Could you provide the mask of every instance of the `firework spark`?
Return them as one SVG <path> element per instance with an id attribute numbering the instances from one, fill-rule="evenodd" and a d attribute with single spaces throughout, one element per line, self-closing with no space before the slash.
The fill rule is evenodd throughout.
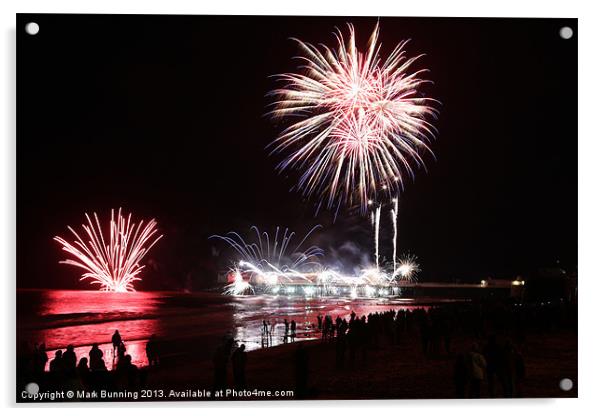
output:
<path id="1" fill-rule="evenodd" d="M 139 265 L 143 258 L 157 241 L 162 238 L 162 235 L 157 236 L 157 222 L 153 219 L 145 225 L 143 221 L 136 223 L 131 221 L 131 213 L 126 218 L 121 215 L 120 208 L 115 219 L 114 210 L 111 210 L 108 239 L 105 239 L 100 222 L 96 213 L 93 214 L 93 219 L 86 213 L 87 224 L 81 225 L 85 233 L 82 238 L 72 227 L 68 227 L 76 240 L 72 243 L 58 236 L 53 239 L 61 244 L 64 251 L 70 254 L 73 258 L 59 262 L 86 270 L 80 280 L 91 279 L 90 283 L 99 285 L 101 290 L 107 291 L 120 292 L 134 291 L 133 282 L 141 280 L 139 276 L 145 265 Z"/>
<path id="2" fill-rule="evenodd" d="M 235 269 L 231 271 L 234 273 L 234 281 L 230 284 L 226 285 L 223 293 L 227 295 L 240 296 L 249 293 L 254 293 L 254 289 L 249 282 L 244 280 L 241 273 L 239 269 Z"/>
<path id="3" fill-rule="evenodd" d="M 420 267 L 417 261 L 417 257 L 412 255 L 405 255 L 404 257 L 398 260 L 399 266 L 394 270 L 393 275 L 393 279 L 397 279 L 409 282 L 416 280 L 416 274 L 420 271 Z"/>
<path id="4" fill-rule="evenodd" d="M 302 171 L 297 187 L 305 196 L 313 196 L 330 208 L 346 203 L 352 206 L 358 204 L 362 212 L 366 212 L 370 198 L 383 191 L 390 196 L 398 194 L 403 186 L 403 178 L 407 175 L 413 178 L 413 168 L 424 166 L 422 154 L 430 151 L 428 143 L 434 136 L 436 129 L 427 119 L 436 117 L 435 100 L 421 96 L 418 90 L 427 80 L 422 79 L 425 69 L 413 71 L 409 68 L 423 55 L 407 58 L 405 49 L 407 41 L 398 44 L 386 59 L 380 58 L 379 29 L 378 23 L 369 40 L 366 52 L 360 52 L 356 46 L 354 27 L 349 23 L 349 40 L 345 42 L 343 33 L 336 31 L 338 46 L 331 50 L 325 46 L 321 49 L 311 44 L 295 39 L 302 51 L 301 61 L 304 73 L 287 73 L 276 76 L 284 85 L 270 93 L 275 98 L 270 113 L 274 118 L 283 118 L 291 121 L 272 144 L 272 153 L 287 153 L 283 161 L 278 164 L 278 170 L 294 169 Z"/>

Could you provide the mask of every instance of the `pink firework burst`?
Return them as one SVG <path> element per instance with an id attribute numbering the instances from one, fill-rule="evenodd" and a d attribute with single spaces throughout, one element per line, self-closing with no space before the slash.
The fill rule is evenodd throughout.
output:
<path id="1" fill-rule="evenodd" d="M 413 168 L 424 166 L 422 155 L 426 152 L 433 154 L 427 145 L 437 131 L 427 119 L 436 117 L 435 100 L 421 96 L 419 92 L 420 85 L 430 82 L 421 78 L 426 69 L 411 71 L 410 67 L 423 55 L 408 58 L 404 49 L 408 41 L 398 44 L 386 59 L 380 58 L 379 29 L 378 23 L 370 38 L 365 52 L 360 52 L 356 46 L 354 27 L 349 23 L 349 38 L 346 43 L 340 30 L 336 32 L 338 47 L 332 50 L 325 46 L 320 49 L 308 43 L 296 39 L 304 55 L 297 58 L 303 61 L 302 73 L 287 73 L 276 76 L 284 86 L 271 92 L 275 99 L 270 114 L 275 118 L 280 118 L 290 122 L 272 144 L 273 152 L 285 155 L 277 170 L 293 169 L 302 171 L 297 187 L 306 197 L 315 196 L 329 208 L 345 203 L 351 206 L 358 204 L 363 212 L 367 211 L 368 201 L 384 189 L 391 198 L 402 190 L 404 177 L 413 177 Z"/>
<path id="2" fill-rule="evenodd" d="M 131 214 L 123 217 L 119 208 L 116 219 L 112 209 L 111 214 L 108 239 L 105 239 L 97 213 L 93 214 L 94 221 L 86 213 L 87 224 L 81 225 L 84 231 L 83 238 L 72 228 L 68 227 L 75 238 L 75 242 L 71 243 L 60 237 L 54 237 L 54 240 L 61 244 L 64 251 L 70 254 L 73 258 L 59 262 L 78 267 L 85 270 L 80 280 L 90 279 L 92 284 L 100 285 L 100 290 L 116 292 L 134 291 L 133 282 L 141 280 L 139 276 L 144 266 L 139 264 L 143 258 L 162 235 L 157 236 L 157 222 L 153 219 L 146 224 L 142 221 L 137 223 L 131 221 Z"/>

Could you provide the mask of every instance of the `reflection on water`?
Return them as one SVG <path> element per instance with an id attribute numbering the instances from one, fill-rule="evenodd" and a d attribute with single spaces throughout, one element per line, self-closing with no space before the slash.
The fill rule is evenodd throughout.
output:
<path id="1" fill-rule="evenodd" d="M 412 304 L 413 299 L 386 299 L 314 298 L 261 295 L 235 298 L 233 302 L 234 308 L 233 316 L 235 327 L 232 334 L 237 343 L 244 342 L 248 350 L 269 346 L 274 346 L 290 341 L 285 335 L 284 319 L 296 322 L 296 341 L 309 340 L 319 337 L 317 329 L 317 318 L 319 314 L 323 316 L 332 315 L 333 321 L 338 317 L 349 320 L 353 310 L 359 317 L 371 313 L 402 309 L 414 309 L 418 307 Z M 271 336 L 262 336 L 263 319 L 267 321 Z M 273 332 L 271 332 L 271 322 L 277 322 Z"/>
<path id="2" fill-rule="evenodd" d="M 119 330 L 134 364 L 146 366 L 145 343 L 152 334 L 165 341 L 193 339 L 211 349 L 227 334 L 232 335 L 238 343 L 244 342 L 248 350 L 280 344 L 287 340 L 284 336 L 284 318 L 297 323 L 297 340 L 315 339 L 318 314 L 349 319 L 352 310 L 359 316 L 394 309 L 411 309 L 416 307 L 411 299 L 350 299 L 340 298 L 308 299 L 300 297 L 262 295 L 233 298 L 214 293 L 193 293 L 149 292 L 113 293 L 93 291 L 20 290 L 17 295 L 18 319 L 17 325 L 19 342 L 45 343 L 51 360 L 56 349 L 63 349 L 70 344 L 74 344 L 77 357 L 87 356 L 92 344 L 97 342 L 103 352 L 107 369 L 114 366 L 112 346 L 110 340 L 114 331 Z M 272 336 L 262 340 L 262 323 L 263 319 L 276 323 Z"/>

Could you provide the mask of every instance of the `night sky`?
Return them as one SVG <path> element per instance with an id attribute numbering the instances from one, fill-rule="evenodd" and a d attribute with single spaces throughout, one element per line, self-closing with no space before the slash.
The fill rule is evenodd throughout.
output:
<path id="1" fill-rule="evenodd" d="M 246 230 L 252 225 L 274 231 L 277 224 L 303 233 L 316 223 L 325 226 L 313 241 L 326 249 L 325 262 L 352 269 L 373 252 L 369 219 L 343 208 L 334 222 L 334 213 L 323 210 L 315 217 L 315 202 L 291 190 L 298 173 L 277 174 L 274 168 L 281 159 L 264 150 L 282 128 L 266 115 L 269 99 L 265 94 L 278 85 L 269 75 L 295 71 L 300 62 L 290 59 L 299 52 L 290 37 L 335 46 L 334 28 L 353 22 L 362 49 L 378 18 L 296 17 L 41 15 L 17 15 L 17 287 L 89 288 L 89 284 L 77 281 L 79 270 L 57 263 L 65 257 L 52 236 L 67 236 L 67 225 L 80 227 L 84 212 L 96 212 L 106 220 L 112 208 L 122 207 L 137 219 L 156 218 L 164 237 L 146 258 L 149 265 L 139 289 L 197 289 L 214 285 L 216 275 L 232 258 L 226 246 L 207 239 L 212 234 Z M 441 101 L 437 138 L 431 145 L 437 159 L 426 157 L 427 171 L 419 170 L 400 198 L 398 251 L 416 254 L 422 267 L 421 280 L 479 279 L 489 276 L 525 275 L 557 263 L 572 271 L 577 261 L 577 19 L 380 18 L 383 52 L 387 53 L 400 41 L 409 38 L 408 55 L 426 54 L 417 67 L 427 67 L 434 84 L 424 87 L 424 93 Z M 40 24 L 39 35 L 29 36 L 22 29 L 29 20 Z M 557 32 L 567 24 L 576 32 L 571 40 L 563 40 Z M 388 228 L 390 215 L 383 212 L 382 224 Z M 391 243 L 382 242 L 382 251 L 387 255 Z"/>

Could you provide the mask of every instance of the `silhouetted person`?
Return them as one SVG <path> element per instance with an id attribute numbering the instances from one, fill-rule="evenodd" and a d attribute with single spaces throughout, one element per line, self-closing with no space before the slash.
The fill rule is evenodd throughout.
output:
<path id="1" fill-rule="evenodd" d="M 149 366 L 157 365 L 159 360 L 158 347 L 155 334 L 153 334 L 149 339 L 146 344 L 146 353 Z"/>
<path id="2" fill-rule="evenodd" d="M 88 361 L 89 360 L 85 357 L 81 357 L 77 366 L 78 373 L 82 373 L 82 372 L 86 373 L 89 372 Z"/>
<path id="3" fill-rule="evenodd" d="M 268 323 L 266 320 L 263 320 L 262 325 L 263 325 L 262 332 L 265 336 L 268 336 L 269 332 Z"/>
<path id="4" fill-rule="evenodd" d="M 90 370 L 95 371 L 100 371 L 106 369 L 103 358 L 103 352 L 99 349 L 98 344 L 94 343 L 89 353 L 90 361 Z"/>
<path id="5" fill-rule="evenodd" d="M 297 398 L 304 398 L 307 393 L 308 375 L 308 354 L 306 350 L 303 345 L 303 342 L 300 342 L 296 350 L 294 358 L 295 362 L 295 389 Z"/>
<path id="6" fill-rule="evenodd" d="M 496 377 L 499 377 L 499 369 L 501 358 L 501 351 L 497 343 L 496 335 L 492 335 L 488 337 L 488 341 L 484 348 L 484 356 L 487 362 L 487 370 L 486 368 L 489 397 L 492 398 L 496 397 Z"/>
<path id="7" fill-rule="evenodd" d="M 132 389 L 136 387 L 137 378 L 138 374 L 138 369 L 136 365 L 132 364 L 132 358 L 129 354 L 125 354 L 123 358 L 119 360 L 116 371 L 121 379 L 127 381 L 127 386 Z"/>
<path id="8" fill-rule="evenodd" d="M 118 346 L 117 351 L 118 362 L 122 360 L 125 357 L 126 353 L 126 349 L 125 345 L 123 341 L 122 340 Z"/>
<path id="9" fill-rule="evenodd" d="M 284 321 L 285 329 L 284 337 L 284 341 L 285 343 L 288 342 L 289 328 L 289 323 L 287 319 L 285 317 Z"/>
<path id="10" fill-rule="evenodd" d="M 293 319 L 290 324 L 291 332 L 291 338 L 294 342 L 294 339 L 296 335 L 296 323 Z"/>
<path id="11" fill-rule="evenodd" d="M 468 364 L 470 369 L 469 373 L 470 377 L 470 398 L 480 398 L 481 384 L 484 378 L 487 363 L 485 359 L 478 349 L 478 345 L 475 343 L 472 348 L 468 356 Z"/>
<path id="12" fill-rule="evenodd" d="M 321 314 L 318 314 L 317 318 L 318 326 L 318 330 L 322 331 L 322 320 L 323 318 Z"/>
<path id="13" fill-rule="evenodd" d="M 348 323 L 347 323 L 346 319 L 343 319 L 340 327 L 340 331 L 341 335 L 345 335 L 347 331 L 348 327 Z"/>
<path id="14" fill-rule="evenodd" d="M 35 354 L 36 354 L 35 361 L 35 366 L 36 366 L 35 370 L 37 374 L 40 374 L 44 372 L 48 361 L 48 356 L 46 350 L 45 344 L 41 343 L 37 348 Z"/>
<path id="15" fill-rule="evenodd" d="M 327 340 L 328 334 L 329 334 L 328 321 L 327 317 L 325 317 L 323 322 L 322 325 L 322 341 Z"/>
<path id="16" fill-rule="evenodd" d="M 69 375 L 74 375 L 76 370 L 77 360 L 73 345 L 68 345 L 66 350 L 62 356 L 63 364 L 63 368 L 65 372 Z"/>
<path id="17" fill-rule="evenodd" d="M 232 364 L 233 372 L 234 384 L 237 389 L 244 389 L 246 386 L 246 364 L 247 358 L 245 350 L 245 345 L 241 344 L 234 352 L 232 355 Z"/>
<path id="18" fill-rule="evenodd" d="M 64 367 L 63 366 L 63 361 L 62 356 L 63 354 L 61 350 L 57 350 L 55 353 L 55 358 L 50 361 L 49 368 L 50 372 L 56 373 L 63 372 Z"/>
<path id="19" fill-rule="evenodd" d="M 112 338 L 113 351 L 113 355 L 115 356 L 115 352 L 118 351 L 119 347 L 122 342 L 122 340 L 121 335 L 120 335 L 118 330 L 116 330 L 113 335 Z"/>
<path id="20" fill-rule="evenodd" d="M 87 387 L 89 383 L 90 374 L 90 370 L 88 366 L 88 360 L 86 357 L 82 357 L 79 361 L 78 365 L 77 366 L 77 374 L 79 378 L 83 385 Z"/>

